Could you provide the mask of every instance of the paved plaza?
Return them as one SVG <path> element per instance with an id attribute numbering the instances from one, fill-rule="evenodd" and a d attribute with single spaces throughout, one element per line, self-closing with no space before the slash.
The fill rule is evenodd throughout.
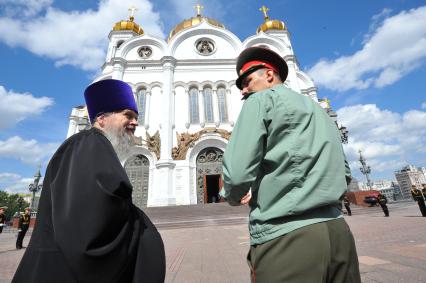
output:
<path id="1" fill-rule="evenodd" d="M 166 282 L 249 282 L 248 270 L 245 259 L 249 246 L 249 239 L 247 231 L 247 207 L 231 207 L 224 203 L 191 207 L 151 208 L 146 211 L 157 225 L 165 243 L 167 262 Z M 413 201 L 389 204 L 390 217 L 384 217 L 380 207 L 362 208 L 353 206 L 353 217 L 344 216 L 354 233 L 357 246 L 361 273 L 363 282 L 378 282 L 389 283 L 398 282 L 426 282 L 426 218 L 421 217 L 418 207 Z M 6 230 L 0 237 L 0 283 L 9 283 L 25 250 L 15 250 L 16 230 Z M 24 246 L 28 243 L 29 237 L 25 237 Z"/>

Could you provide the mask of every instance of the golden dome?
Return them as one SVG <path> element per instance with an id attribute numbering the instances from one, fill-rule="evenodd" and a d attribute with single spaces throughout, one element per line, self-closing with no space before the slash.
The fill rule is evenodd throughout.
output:
<path id="1" fill-rule="evenodd" d="M 202 16 L 201 17 L 200 10 L 204 7 L 198 4 L 193 8 L 197 8 L 197 16 L 183 21 L 174 27 L 174 28 L 170 33 L 168 38 L 168 42 L 169 41 L 179 32 L 188 28 L 194 27 L 198 25 L 203 21 L 205 21 L 214 26 L 221 28 L 225 28 L 225 26 L 221 23 L 213 19 Z"/>
<path id="2" fill-rule="evenodd" d="M 123 21 L 125 20 L 116 23 L 113 28 L 113 31 L 128 30 L 132 31 L 140 35 L 144 34 L 144 32 L 142 28 L 137 24 L 134 21 L 134 17 L 132 16 L 131 15 L 128 21 Z"/>
<path id="3" fill-rule="evenodd" d="M 265 22 L 260 25 L 257 30 L 257 34 L 258 33 L 262 31 L 264 32 L 268 30 L 285 30 L 287 29 L 283 21 L 277 20 L 271 20 L 267 14 L 268 8 L 264 6 L 262 6 L 259 10 L 263 12 L 264 14 L 264 18 Z"/>
<path id="4" fill-rule="evenodd" d="M 270 20 L 266 21 L 258 27 L 257 32 L 258 33 L 262 31 L 264 32 L 268 30 L 286 30 L 286 27 L 283 21 L 275 20 Z"/>

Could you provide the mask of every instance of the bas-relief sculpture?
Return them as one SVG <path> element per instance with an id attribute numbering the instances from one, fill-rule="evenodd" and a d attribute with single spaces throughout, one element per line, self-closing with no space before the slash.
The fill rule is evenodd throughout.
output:
<path id="1" fill-rule="evenodd" d="M 134 137 L 134 144 L 137 145 L 141 146 L 145 146 L 149 149 L 148 150 L 152 152 L 156 155 L 158 161 L 160 158 L 161 140 L 159 131 L 157 129 L 157 132 L 153 135 L 151 136 L 146 130 L 146 140 L 145 140 L 141 137 Z"/>
<path id="2" fill-rule="evenodd" d="M 172 152 L 172 158 L 175 160 L 185 160 L 187 152 L 189 148 L 194 146 L 196 141 L 200 139 L 202 135 L 212 133 L 216 133 L 220 135 L 220 136 L 228 141 L 232 133 L 224 129 L 212 128 L 206 128 L 202 130 L 192 134 L 188 133 L 180 133 L 176 132 L 177 143 L 177 147 L 173 147 Z"/>

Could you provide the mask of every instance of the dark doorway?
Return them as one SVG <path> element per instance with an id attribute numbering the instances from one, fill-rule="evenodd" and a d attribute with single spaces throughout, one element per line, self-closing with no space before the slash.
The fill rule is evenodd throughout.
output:
<path id="1" fill-rule="evenodd" d="M 219 192 L 220 190 L 220 181 L 221 175 L 217 174 L 219 175 L 206 175 L 205 178 L 205 183 L 206 191 L 205 196 L 206 194 L 207 198 L 205 201 L 207 203 L 213 203 L 220 202 Z"/>

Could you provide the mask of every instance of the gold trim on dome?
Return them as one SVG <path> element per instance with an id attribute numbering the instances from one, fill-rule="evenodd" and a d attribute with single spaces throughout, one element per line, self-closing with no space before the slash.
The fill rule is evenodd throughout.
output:
<path id="1" fill-rule="evenodd" d="M 121 21 L 116 23 L 113 28 L 113 31 L 128 30 L 132 31 L 140 35 L 144 34 L 144 32 L 142 28 L 137 24 L 134 21 L 134 14 L 137 9 L 134 7 L 132 7 L 128 9 L 130 12 L 129 20 L 127 21 Z"/>
<path id="2" fill-rule="evenodd" d="M 265 22 L 261 24 L 258 28 L 256 32 L 258 33 L 262 31 L 264 32 L 268 30 L 286 30 L 286 27 L 283 21 L 277 20 L 270 20 L 270 19 L 267 13 L 270 10 L 265 6 L 263 5 L 259 10 L 264 13 L 264 18 Z"/>
<path id="3" fill-rule="evenodd" d="M 213 19 L 205 17 L 201 15 L 201 11 L 204 7 L 199 4 L 193 7 L 196 9 L 197 16 L 185 20 L 180 23 L 174 27 L 174 28 L 170 33 L 168 37 L 168 41 L 169 41 L 179 32 L 188 28 L 194 27 L 198 25 L 203 21 L 205 21 L 212 25 L 216 27 L 223 28 L 225 29 L 225 26 L 221 23 Z"/>

